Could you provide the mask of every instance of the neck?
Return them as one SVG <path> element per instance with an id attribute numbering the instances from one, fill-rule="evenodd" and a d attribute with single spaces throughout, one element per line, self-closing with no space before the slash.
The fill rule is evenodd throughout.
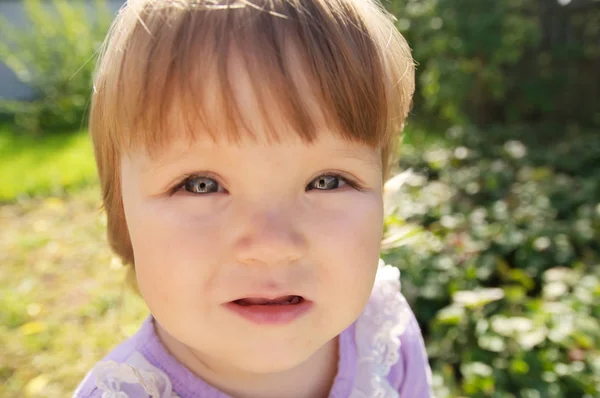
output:
<path id="1" fill-rule="evenodd" d="M 337 372 L 339 354 L 338 349 L 338 337 L 332 339 L 305 361 L 292 369 L 275 373 L 251 373 L 229 368 L 224 364 L 215 364 L 190 348 L 176 341 L 159 325 L 155 323 L 156 331 L 159 338 L 168 351 L 192 372 L 217 389 L 235 398 L 285 398 L 289 397 L 300 398 L 324 398 L 328 396 Z"/>

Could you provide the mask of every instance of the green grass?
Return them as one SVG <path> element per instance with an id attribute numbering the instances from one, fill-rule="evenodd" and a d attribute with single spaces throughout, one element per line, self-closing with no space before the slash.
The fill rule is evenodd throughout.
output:
<path id="1" fill-rule="evenodd" d="M 68 134 L 64 133 L 53 134 L 37 137 L 17 133 L 5 125 L 0 125 L 0 174 L 2 181 L 0 185 L 0 202 L 10 202 L 24 196 L 35 196 L 61 193 L 66 189 L 83 186 L 88 184 L 96 179 L 95 164 L 90 140 L 86 131 Z"/>
<path id="2" fill-rule="evenodd" d="M 85 373 L 113 347 L 137 330 L 147 311 L 144 302 L 124 288 L 125 268 L 111 255 L 105 236 L 105 218 L 100 209 L 100 194 L 97 186 L 91 185 L 78 190 L 77 194 L 60 197 L 22 199 L 17 203 L 0 205 L 0 322 L 0 398 L 49 398 L 70 397 Z"/>
<path id="3" fill-rule="evenodd" d="M 0 397 L 69 397 L 87 371 L 115 345 L 134 332 L 147 312 L 143 302 L 124 290 L 125 269 L 110 253 L 105 237 L 105 220 L 102 213 L 92 148 L 86 131 L 38 136 L 19 134 L 5 124 L 0 124 L 0 262 L 0 339 Z M 75 195 L 61 195 L 67 191 Z"/>

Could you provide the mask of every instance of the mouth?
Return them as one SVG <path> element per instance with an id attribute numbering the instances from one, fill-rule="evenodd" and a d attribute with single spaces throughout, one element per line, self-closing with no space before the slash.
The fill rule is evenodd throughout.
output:
<path id="1" fill-rule="evenodd" d="M 231 303 L 242 306 L 267 306 L 280 305 L 284 306 L 301 304 L 305 300 L 302 296 L 294 295 L 286 295 L 288 296 L 283 296 L 272 299 L 262 298 L 243 298 L 235 300 Z"/>
<path id="2" fill-rule="evenodd" d="M 260 325 L 279 325 L 290 324 L 311 310 L 313 303 L 301 296 L 295 295 L 287 295 L 274 298 L 254 297 L 241 298 L 227 303 L 225 307 L 234 313 L 251 322 Z"/>

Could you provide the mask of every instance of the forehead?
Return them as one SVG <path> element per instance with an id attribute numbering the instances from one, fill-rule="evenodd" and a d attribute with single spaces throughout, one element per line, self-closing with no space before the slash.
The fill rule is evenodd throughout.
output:
<path id="1" fill-rule="evenodd" d="M 245 135 L 234 141 L 223 137 L 214 139 L 208 134 L 200 132 L 193 137 L 181 135 L 170 140 L 160 148 L 151 153 L 141 148 L 135 151 L 131 151 L 124 155 L 135 162 L 142 171 L 150 171 L 179 164 L 191 165 L 196 164 L 209 165 L 216 164 L 221 165 L 225 164 L 236 167 L 247 168 L 259 163 L 295 164 L 299 167 L 310 167 L 318 164 L 329 163 L 334 164 L 339 161 L 350 161 L 363 167 L 375 168 L 380 169 L 382 166 L 381 151 L 364 143 L 348 140 L 330 131 L 320 131 L 314 140 L 307 142 L 295 134 L 282 134 L 276 143 L 265 134 Z"/>

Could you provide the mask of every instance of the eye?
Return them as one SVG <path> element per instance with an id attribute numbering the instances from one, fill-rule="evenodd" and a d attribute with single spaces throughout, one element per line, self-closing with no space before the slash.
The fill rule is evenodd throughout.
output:
<path id="1" fill-rule="evenodd" d="M 193 176 L 186 179 L 182 184 L 181 188 L 188 192 L 195 194 L 207 194 L 219 192 L 222 192 L 223 190 L 220 191 L 219 183 L 214 179 L 209 177 L 203 176 Z"/>
<path id="2" fill-rule="evenodd" d="M 321 190 L 334 190 L 347 184 L 352 186 L 347 179 L 338 175 L 334 174 L 324 174 L 317 177 L 308 185 L 307 190 L 314 190 L 312 189 Z"/>

